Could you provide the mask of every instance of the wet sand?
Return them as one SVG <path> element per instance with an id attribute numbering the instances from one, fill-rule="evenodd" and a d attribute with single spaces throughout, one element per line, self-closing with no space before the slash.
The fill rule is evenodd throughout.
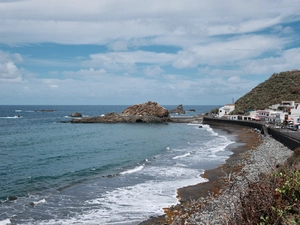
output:
<path id="1" fill-rule="evenodd" d="M 176 215 L 180 215 L 185 213 L 185 208 L 189 206 L 189 202 L 193 200 L 198 199 L 202 197 L 213 196 L 217 196 L 220 192 L 221 188 L 225 185 L 224 177 L 232 172 L 236 172 L 240 171 L 243 165 L 240 161 L 247 156 L 247 151 L 256 149 L 262 142 L 260 138 L 260 134 L 256 133 L 253 129 L 247 127 L 236 125 L 228 125 L 224 126 L 224 124 L 219 126 L 217 125 L 209 125 L 214 129 L 220 129 L 225 131 L 232 135 L 236 136 L 236 143 L 228 146 L 228 150 L 232 151 L 233 153 L 226 161 L 226 163 L 214 169 L 208 170 L 201 176 L 209 180 L 208 182 L 202 183 L 195 185 L 184 187 L 179 189 L 177 198 L 178 198 L 181 204 L 164 209 L 166 215 L 170 218 Z M 163 216 L 152 218 L 143 222 L 139 225 L 156 225 L 169 224 L 166 220 L 166 216 L 164 214 Z"/>

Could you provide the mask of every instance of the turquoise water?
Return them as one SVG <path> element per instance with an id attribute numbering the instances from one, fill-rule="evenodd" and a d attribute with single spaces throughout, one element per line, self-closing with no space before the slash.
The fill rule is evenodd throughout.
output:
<path id="1" fill-rule="evenodd" d="M 234 142 L 234 138 L 221 131 L 214 131 L 208 125 L 186 124 L 71 124 L 68 115 L 76 111 L 80 112 L 85 116 L 96 116 L 110 112 L 121 112 L 128 106 L 0 106 L 0 224 L 133 224 L 137 224 L 151 216 L 160 215 L 163 208 L 177 203 L 176 190 L 181 187 L 206 181 L 199 176 L 207 169 L 213 168 L 225 161 L 231 153 L 224 149 Z M 193 109 L 197 111 L 186 115 L 194 115 L 208 111 L 216 106 L 185 106 L 186 109 Z M 44 109 L 56 110 L 52 112 L 44 112 L 36 111 Z M 170 110 L 177 106 L 164 106 Z"/>

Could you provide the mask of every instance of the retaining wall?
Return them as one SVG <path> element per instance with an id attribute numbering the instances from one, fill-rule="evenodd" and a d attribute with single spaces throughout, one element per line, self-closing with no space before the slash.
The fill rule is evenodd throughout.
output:
<path id="1" fill-rule="evenodd" d="M 280 142 L 286 146 L 290 149 L 293 150 L 300 146 L 300 133 L 296 132 L 285 132 L 288 130 L 284 129 L 280 129 L 268 127 L 268 128 L 262 123 L 251 121 L 236 120 L 222 119 L 209 117 L 205 116 L 203 119 L 203 123 L 219 125 L 233 124 L 243 126 L 259 129 L 262 133 L 271 135 L 274 139 Z"/>

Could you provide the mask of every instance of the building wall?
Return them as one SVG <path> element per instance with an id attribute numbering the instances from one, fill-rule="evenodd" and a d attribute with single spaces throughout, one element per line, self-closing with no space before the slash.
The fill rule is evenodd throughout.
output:
<path id="1" fill-rule="evenodd" d="M 220 118 L 224 116 L 227 115 L 235 109 L 235 108 L 234 104 L 226 104 L 226 105 L 220 108 L 219 109 L 219 113 L 218 111 L 219 117 Z"/>

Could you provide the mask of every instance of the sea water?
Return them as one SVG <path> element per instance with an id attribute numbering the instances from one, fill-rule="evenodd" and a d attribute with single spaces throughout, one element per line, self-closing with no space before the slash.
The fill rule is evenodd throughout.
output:
<path id="1" fill-rule="evenodd" d="M 213 168 L 225 162 L 231 153 L 226 147 L 234 142 L 234 137 L 220 130 L 213 130 L 208 125 L 171 123 L 167 124 L 147 124 L 143 123 L 129 124 L 75 124 L 69 123 L 71 119 L 68 115 L 75 112 L 79 112 L 85 116 L 97 116 L 110 112 L 122 112 L 128 106 L 0 106 L 0 225 L 7 224 L 137 224 L 151 217 L 163 214 L 163 208 L 177 204 L 176 192 L 178 188 L 208 181 L 201 177 L 205 170 Z M 186 113 L 186 117 L 204 113 L 217 106 L 185 106 L 185 109 L 194 109 L 195 112 Z M 169 110 L 177 106 L 164 106 Z"/>

